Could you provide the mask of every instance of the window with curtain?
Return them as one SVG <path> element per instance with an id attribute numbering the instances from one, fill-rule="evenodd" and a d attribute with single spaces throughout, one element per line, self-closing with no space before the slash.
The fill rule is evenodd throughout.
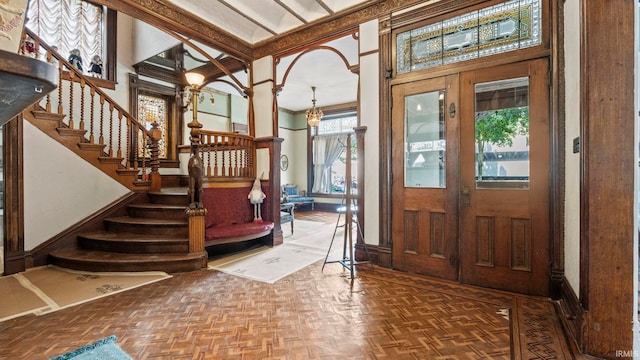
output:
<path id="1" fill-rule="evenodd" d="M 353 132 L 353 128 L 357 126 L 357 116 L 352 113 L 327 117 L 321 121 L 317 129 L 317 133 L 312 138 L 312 172 L 313 180 L 312 193 L 319 194 L 344 194 L 348 179 L 346 179 L 346 166 L 348 160 L 352 162 L 352 176 L 351 180 L 353 193 L 357 192 L 356 175 L 355 171 L 357 159 L 357 153 L 355 150 L 355 136 L 351 136 L 351 143 L 347 145 L 347 135 Z M 346 156 L 346 146 L 351 146 L 352 158 L 347 160 Z"/>
<path id="2" fill-rule="evenodd" d="M 105 41 L 105 9 L 101 6 L 78 0 L 30 0 L 27 12 L 27 20 L 25 25 L 48 44 L 56 47 L 58 52 L 67 58 L 71 58 L 72 52 L 77 49 L 82 62 L 82 71 L 88 75 L 91 70 L 91 65 L 96 55 L 103 63 L 101 68 L 105 69 L 105 50 L 103 45 Z M 101 77 L 105 77 L 104 69 Z"/>

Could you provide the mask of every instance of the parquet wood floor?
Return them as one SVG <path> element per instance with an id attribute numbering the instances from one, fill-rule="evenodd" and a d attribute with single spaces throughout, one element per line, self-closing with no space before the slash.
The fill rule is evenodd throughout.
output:
<path id="1" fill-rule="evenodd" d="M 120 347 L 135 359 L 480 359 L 571 359 L 553 304 L 548 300 L 467 286 L 359 264 L 356 280 L 349 279 L 349 272 L 337 264 L 327 265 L 323 272 L 321 261 L 273 284 L 260 283 L 220 272 L 206 270 L 176 274 L 172 278 L 44 316 L 27 316 L 0 323 L 0 359 L 47 359 L 109 335 L 116 335 Z"/>

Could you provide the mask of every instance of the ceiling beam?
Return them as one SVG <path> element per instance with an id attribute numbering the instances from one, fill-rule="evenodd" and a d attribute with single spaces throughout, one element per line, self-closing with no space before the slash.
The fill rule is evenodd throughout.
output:
<path id="1" fill-rule="evenodd" d="M 231 10 L 238 14 L 239 16 L 243 17 L 255 25 L 274 35 L 278 35 L 276 31 L 268 27 L 254 18 L 241 11 L 224 0 L 217 0 L 221 3 L 226 6 Z"/>
<path id="2" fill-rule="evenodd" d="M 212 24 L 205 22 L 200 18 L 177 7 L 165 0 L 92 0 L 92 2 L 126 14 L 165 31 L 171 34 L 172 31 L 216 49 L 244 61 L 249 61 L 253 59 L 252 46 L 243 40 Z"/>
<path id="3" fill-rule="evenodd" d="M 316 1 L 329 15 L 333 15 L 334 13 L 333 9 L 329 6 L 322 0 L 316 0 Z"/>
<path id="4" fill-rule="evenodd" d="M 296 12 L 288 6 L 281 1 L 283 0 L 274 0 L 275 2 L 304 24 L 306 24 L 309 22 L 304 18 L 300 15 L 300 14 Z"/>

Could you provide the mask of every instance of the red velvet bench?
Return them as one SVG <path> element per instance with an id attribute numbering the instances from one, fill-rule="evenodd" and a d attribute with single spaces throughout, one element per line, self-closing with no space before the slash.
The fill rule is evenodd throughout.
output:
<path id="1" fill-rule="evenodd" d="M 272 231 L 275 224 L 264 217 L 268 214 L 268 202 L 260 204 L 263 221 L 254 221 L 253 208 L 247 197 L 252 187 L 251 183 L 241 182 L 243 183 L 233 183 L 213 184 L 218 187 L 204 187 L 203 192 L 203 203 L 207 211 L 205 219 L 205 247 L 221 244 L 240 242 L 264 237 L 267 245 L 273 245 Z"/>

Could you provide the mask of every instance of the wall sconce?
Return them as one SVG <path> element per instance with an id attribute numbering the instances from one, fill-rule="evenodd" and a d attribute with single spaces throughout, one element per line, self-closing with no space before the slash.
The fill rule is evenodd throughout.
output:
<path id="1" fill-rule="evenodd" d="M 198 103 L 202 104 L 205 99 L 205 93 L 207 93 L 212 107 L 215 105 L 215 100 L 213 91 L 207 89 L 202 87 L 202 84 L 204 80 L 204 76 L 197 73 L 189 72 L 185 73 L 185 77 L 189 85 L 182 91 L 183 103 L 182 110 L 185 112 L 190 110 L 190 105 L 195 102 L 196 97 L 198 99 Z"/>
<path id="2" fill-rule="evenodd" d="M 317 108 L 316 107 L 315 91 L 316 87 L 312 86 L 311 88 L 313 93 L 312 106 L 312 108 L 308 109 L 306 112 L 306 117 L 308 125 L 312 127 L 316 127 L 319 125 L 322 118 L 324 114 L 323 113 L 321 109 Z"/>

